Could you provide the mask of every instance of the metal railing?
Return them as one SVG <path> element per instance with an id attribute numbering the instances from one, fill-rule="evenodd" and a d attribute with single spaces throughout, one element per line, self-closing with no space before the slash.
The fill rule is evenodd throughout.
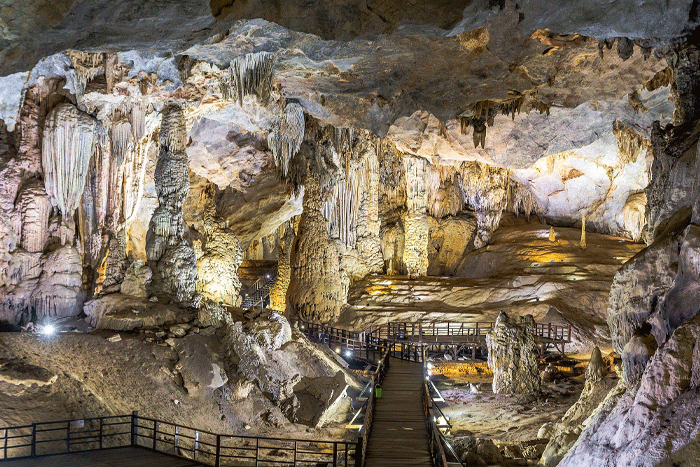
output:
<path id="1" fill-rule="evenodd" d="M 133 419 L 133 415 L 119 415 L 72 420 L 68 420 L 34 423 L 29 425 L 0 428 L 2 448 L 2 460 L 91 451 L 114 447 L 127 446 L 131 444 L 131 438 Z"/>
<path id="2" fill-rule="evenodd" d="M 1 461 L 61 454 L 94 451 L 111 448 L 135 446 L 217 467 L 229 466 L 242 467 L 254 466 L 258 467 L 324 465 L 336 467 L 357 467 L 362 460 L 362 455 L 357 453 L 362 449 L 362 441 L 328 441 L 246 436 L 219 434 L 152 418 L 139 416 L 135 411 L 134 414 L 36 423 L 23 426 L 0 428 L 2 447 Z"/>
<path id="3" fill-rule="evenodd" d="M 365 402 L 358 412 L 358 414 L 364 410 L 364 420 L 354 440 L 357 444 L 357 467 L 363 467 L 365 461 L 368 437 L 371 431 L 374 415 L 374 410 L 376 403 L 376 395 L 377 387 L 382 385 L 387 372 L 390 367 L 390 352 L 387 350 L 378 364 L 377 368 L 368 384 L 369 392 Z"/>
<path id="4" fill-rule="evenodd" d="M 277 279 L 277 265 L 269 268 L 250 286 L 244 290 L 241 291 L 241 308 L 253 308 L 257 306 L 264 308 L 265 306 L 265 300 L 270 296 L 271 288 Z"/>

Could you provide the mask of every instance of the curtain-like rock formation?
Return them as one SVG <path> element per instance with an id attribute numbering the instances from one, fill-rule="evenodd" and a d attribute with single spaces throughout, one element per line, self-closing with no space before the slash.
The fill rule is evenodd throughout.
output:
<path id="1" fill-rule="evenodd" d="M 62 104 L 53 109 L 46 118 L 42 142 L 42 164 L 45 180 L 46 191 L 53 205 L 60 210 L 64 222 L 71 225 L 73 215 L 79 204 L 83 191 L 88 168 L 94 149 L 98 124 L 95 119 L 80 111 L 75 106 L 68 104 Z"/>

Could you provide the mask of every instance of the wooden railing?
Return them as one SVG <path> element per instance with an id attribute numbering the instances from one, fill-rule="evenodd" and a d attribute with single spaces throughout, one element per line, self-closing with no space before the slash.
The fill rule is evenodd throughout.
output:
<path id="1" fill-rule="evenodd" d="M 374 415 L 374 410 L 376 402 L 376 395 L 377 387 L 382 385 L 386 374 L 390 367 L 390 352 L 387 350 L 378 364 L 377 368 L 368 385 L 369 389 L 368 397 L 360 411 L 364 410 L 364 418 L 363 423 L 355 438 L 357 454 L 357 467 L 363 467 L 365 461 L 368 437 L 371 431 Z"/>
<path id="2" fill-rule="evenodd" d="M 0 462 L 7 460 L 90 451 L 119 447 L 136 446 L 218 467 L 224 466 L 245 466 L 254 465 L 260 467 L 283 466 L 324 465 L 336 467 L 357 467 L 362 460 L 361 441 L 331 441 L 243 436 L 214 433 L 139 415 L 135 412 L 131 415 L 123 415 L 37 423 L 21 426 L 0 428 L 2 447 Z"/>

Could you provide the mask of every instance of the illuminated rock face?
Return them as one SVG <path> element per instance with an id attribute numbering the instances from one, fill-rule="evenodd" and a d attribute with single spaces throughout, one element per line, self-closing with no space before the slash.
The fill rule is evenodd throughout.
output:
<path id="1" fill-rule="evenodd" d="M 488 352 L 488 366 L 494 371 L 493 386 L 494 393 L 518 394 L 534 394 L 540 391 L 540 380 L 538 368 L 538 354 L 535 339 L 535 322 L 532 315 L 527 315 L 516 320 L 509 318 L 505 312 L 501 312 L 496 320 L 493 329 L 486 335 L 486 341 Z"/>
<path id="2" fill-rule="evenodd" d="M 364 294 L 348 305 L 350 287 L 383 272 L 409 275 L 379 289 L 383 309 L 396 313 L 426 296 L 441 298 L 431 307 L 443 316 L 460 311 L 498 312 L 494 296 L 505 297 L 514 313 L 572 321 L 575 337 L 586 349 L 606 338 L 606 322 L 616 351 L 622 354 L 628 393 L 612 395 L 564 463 L 587 466 L 597 446 L 612 442 L 615 453 L 601 453 L 599 465 L 625 465 L 637 452 L 632 445 L 652 432 L 675 447 L 686 444 L 697 421 L 684 415 L 679 427 L 661 428 L 664 406 L 685 410 L 696 399 L 693 361 L 699 273 L 698 129 L 700 77 L 694 31 L 698 24 L 697 1 L 670 0 L 661 8 L 651 2 L 521 2 L 395 1 L 284 2 L 282 6 L 263 2 L 150 2 L 135 8 L 131 0 L 51 3 L 37 0 L 3 8 L 0 28 L 0 318 L 13 324 L 81 314 L 84 299 L 96 323 L 110 303 L 142 309 L 164 298 L 168 320 L 197 318 L 202 325 L 230 325 L 223 305 L 238 305 L 241 285 L 237 270 L 242 258 L 255 256 L 249 246 L 269 242 L 263 259 L 278 260 L 279 279 L 272 292 L 272 307 L 311 321 L 333 322 L 367 304 Z M 521 262 L 533 263 L 530 253 L 494 244 L 512 214 L 547 224 L 542 229 L 587 226 L 587 249 L 548 258 L 572 241 L 558 232 L 533 257 L 570 262 L 556 267 L 558 279 L 539 282 L 493 254 L 517 255 Z M 536 358 L 528 336 L 532 323 L 501 318 L 491 341 L 492 364 L 500 368 L 496 391 L 536 392 Z M 608 280 L 622 260 L 589 262 L 596 244 L 590 231 L 620 236 L 649 245 L 617 272 L 605 311 Z M 264 391 L 283 400 L 290 418 L 301 417 L 303 401 L 290 396 L 293 364 L 277 372 L 282 391 L 248 366 Z M 454 275 L 464 279 L 502 278 L 498 285 L 432 291 L 440 282 L 424 275 Z M 313 395 L 316 374 L 297 382 L 299 391 L 329 404 L 342 384 L 337 381 Z M 213 366 L 201 374 L 191 367 L 185 385 L 194 392 L 197 377 L 216 390 L 227 381 Z M 271 357 L 289 334 L 263 331 L 257 334 Z M 606 246 L 604 253 L 627 258 L 635 251 Z M 571 431 L 556 453 L 559 459 L 578 434 Z M 516 246 L 527 229 L 521 225 L 508 237 Z M 251 384 L 241 381 L 235 392 L 244 399 Z M 259 359 L 248 336 L 247 360 Z M 665 450 L 653 448 L 649 458 L 663 460 Z M 573 290 L 579 303 L 571 305 L 565 291 Z M 125 308 L 130 327 L 142 326 Z M 195 341 L 181 351 L 202 347 Z"/>

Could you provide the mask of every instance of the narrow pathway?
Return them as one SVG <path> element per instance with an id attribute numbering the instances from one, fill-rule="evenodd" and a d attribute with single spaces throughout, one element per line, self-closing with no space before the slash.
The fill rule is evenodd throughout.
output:
<path id="1" fill-rule="evenodd" d="M 392 358 L 390 367 L 384 379 L 382 398 L 376 401 L 373 423 L 367 446 L 365 467 L 402 467 L 421 466 L 432 467 L 429 450 L 427 425 L 423 411 L 422 398 L 424 380 L 422 364 Z"/>

